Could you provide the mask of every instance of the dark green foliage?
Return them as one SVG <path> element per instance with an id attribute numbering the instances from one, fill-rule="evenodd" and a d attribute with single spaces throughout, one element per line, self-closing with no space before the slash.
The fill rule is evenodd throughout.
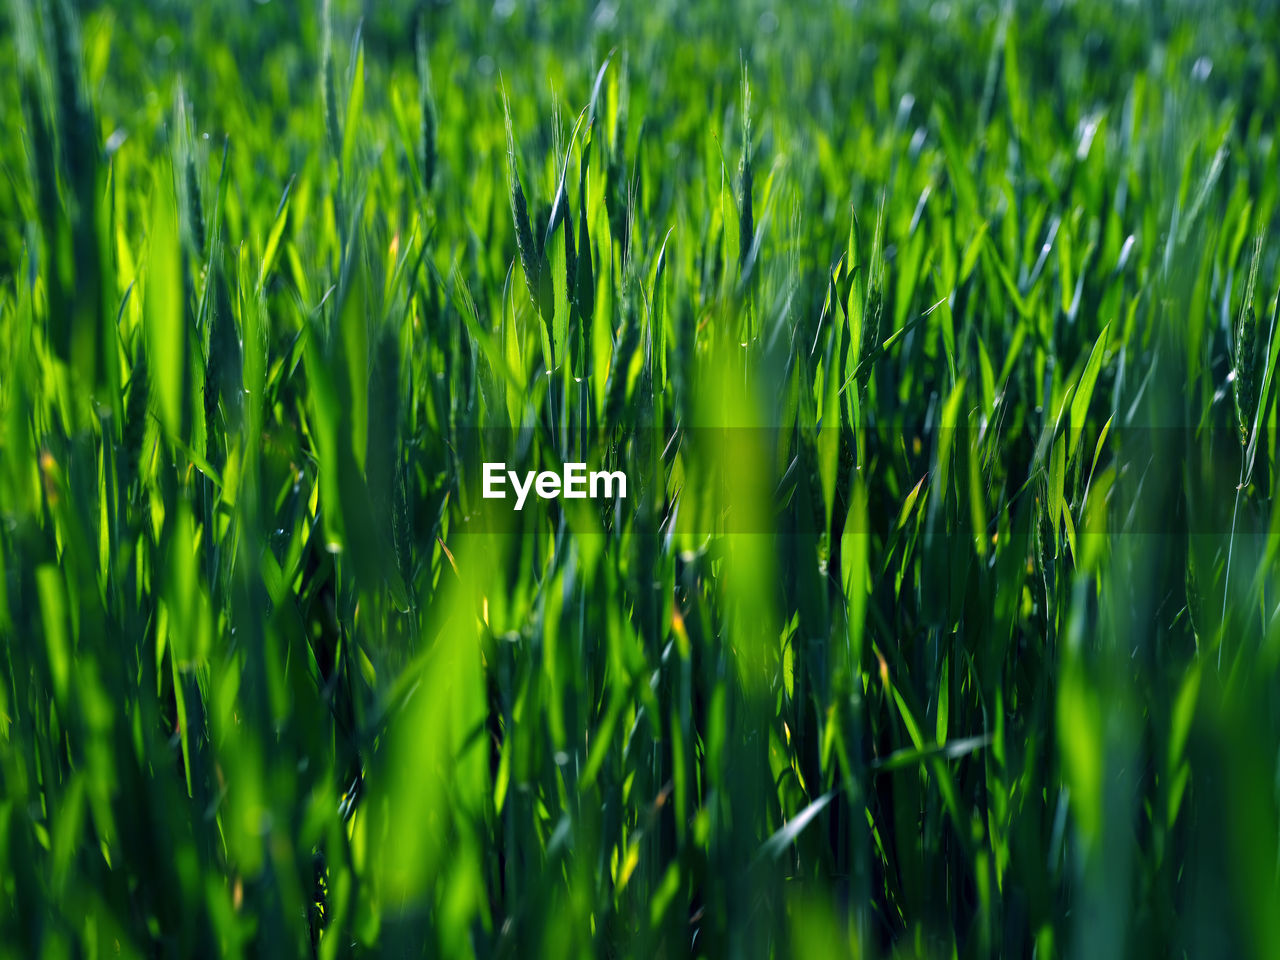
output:
<path id="1" fill-rule="evenodd" d="M 507 133 L 506 169 L 511 211 L 515 230 L 515 245 L 531 301 L 544 321 L 549 323 L 546 299 L 546 286 L 542 283 L 543 263 L 541 239 L 536 246 L 527 204 L 517 165 L 515 145 L 508 111 L 506 119 Z"/>
<path id="2" fill-rule="evenodd" d="M 1258 405 L 1258 397 L 1265 360 L 1265 345 L 1261 339 L 1257 327 L 1256 312 L 1252 303 L 1244 310 L 1235 338 L 1234 373 L 1233 392 L 1241 445 L 1246 446 L 1252 433 Z"/>
<path id="3" fill-rule="evenodd" d="M 420 24 L 417 37 L 416 60 L 419 88 L 419 107 L 421 115 L 419 131 L 419 160 L 423 190 L 429 194 L 435 181 L 437 154 L 437 146 L 436 109 L 432 89 L 430 67 L 427 51 L 427 39 L 424 25 Z"/>

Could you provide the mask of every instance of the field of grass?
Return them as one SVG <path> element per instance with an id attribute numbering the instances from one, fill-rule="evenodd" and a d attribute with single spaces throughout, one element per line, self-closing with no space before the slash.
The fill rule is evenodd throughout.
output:
<path id="1" fill-rule="evenodd" d="M 1280 15 L 1246 0 L 855 2 L 254 2 L 9 0 L 0 17 L 0 839 L 0 957 L 1242 957 L 1280 957 L 1280 499 L 1276 498 Z M 529 471 L 578 462 L 628 475 L 626 498 L 526 504 L 481 498 L 484 461 Z"/>

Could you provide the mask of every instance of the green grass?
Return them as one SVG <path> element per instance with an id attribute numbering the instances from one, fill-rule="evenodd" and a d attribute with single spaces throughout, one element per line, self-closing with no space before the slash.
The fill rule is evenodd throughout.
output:
<path id="1" fill-rule="evenodd" d="M 685 3 L 171 4 L 11 0 L 0 24 L 0 595 L 0 957 L 129 956 L 1276 957 L 1280 944 L 1280 504 L 1275 497 L 1280 33 L 1268 6 L 1248 3 Z M 519 513 L 479 497 L 485 460 L 552 470 L 571 460 L 628 472 L 626 500 L 532 503 Z"/>

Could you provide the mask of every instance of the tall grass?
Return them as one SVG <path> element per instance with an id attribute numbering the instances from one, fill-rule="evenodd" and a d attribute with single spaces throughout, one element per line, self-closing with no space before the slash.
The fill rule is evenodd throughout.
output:
<path id="1" fill-rule="evenodd" d="M 1235 956 L 1273 958 L 1280 949 L 1280 625 L 1276 567 L 1277 139 L 1280 32 L 1254 5 L 977 4 L 531 4 L 78 6 L 66 0 L 11 0 L 0 39 L 0 107 L 13 121 L 0 160 L 0 956 Z M 627 495 L 606 501 L 483 500 L 481 463 L 502 460 L 521 472 L 576 462 L 628 474 Z"/>

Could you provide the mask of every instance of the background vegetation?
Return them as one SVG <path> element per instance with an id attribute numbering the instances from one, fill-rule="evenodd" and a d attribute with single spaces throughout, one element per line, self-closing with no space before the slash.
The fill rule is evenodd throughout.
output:
<path id="1" fill-rule="evenodd" d="M 1275 498 L 1279 20 L 1271 4 L 1191 2 L 574 3 L 89 3 L 11 0 L 0 23 L 0 840 L 0 956 L 802 956 L 1280 956 L 1280 503 Z M 580 459 L 629 471 L 626 500 L 509 510 L 477 499 L 483 459 L 526 469 Z"/>

